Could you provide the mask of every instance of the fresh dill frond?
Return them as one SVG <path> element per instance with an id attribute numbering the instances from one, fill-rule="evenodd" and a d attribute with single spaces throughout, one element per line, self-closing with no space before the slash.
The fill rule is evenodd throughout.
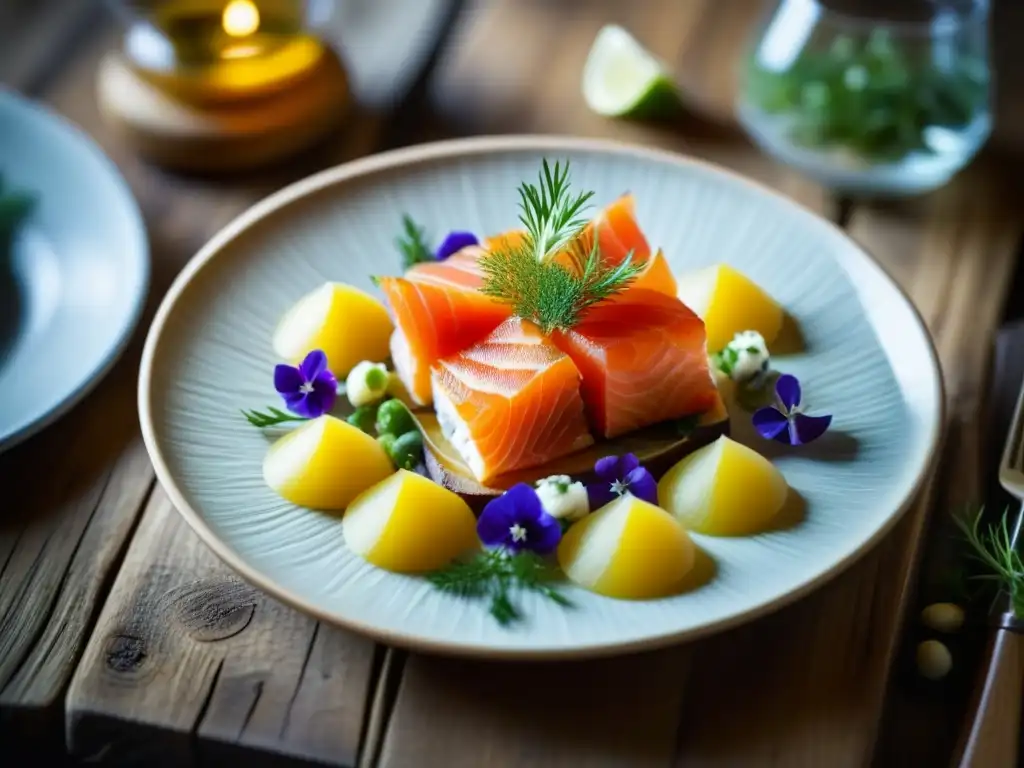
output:
<path id="1" fill-rule="evenodd" d="M 250 424 L 258 428 L 265 428 L 288 422 L 305 421 L 309 419 L 292 414 L 287 413 L 275 407 L 268 407 L 267 412 L 261 412 L 257 410 L 241 411 Z"/>
<path id="2" fill-rule="evenodd" d="M 985 530 L 981 530 L 981 518 L 984 511 L 982 506 L 976 513 L 962 515 L 954 518 L 971 550 L 971 558 L 983 566 L 986 572 L 973 578 L 995 581 L 1003 592 L 1009 596 L 1012 610 L 1016 616 L 1024 618 L 1024 559 L 1014 545 L 1010 524 L 1010 509 L 1005 510 L 998 523 L 988 526 Z"/>
<path id="3" fill-rule="evenodd" d="M 511 591 L 518 588 L 536 592 L 560 605 L 567 606 L 572 605 L 551 583 L 555 577 L 555 572 L 536 554 L 527 551 L 509 554 L 501 550 L 492 550 L 478 555 L 470 561 L 453 563 L 446 569 L 429 574 L 427 578 L 437 589 L 465 599 L 489 599 L 489 612 L 502 625 L 508 625 L 523 617 L 512 600 Z"/>
<path id="4" fill-rule="evenodd" d="M 510 305 L 517 315 L 538 325 L 544 333 L 571 328 L 578 323 L 588 308 L 625 290 L 644 267 L 634 263 L 631 252 L 618 264 L 605 264 L 601 255 L 598 239 L 594 237 L 588 247 L 582 236 L 588 220 L 580 215 L 593 193 L 587 192 L 574 195 L 569 190 L 568 162 L 563 166 L 556 162 L 553 170 L 544 159 L 538 186 L 523 182 L 519 189 L 521 214 L 520 219 L 526 228 L 523 238 L 513 245 L 502 245 L 481 257 L 479 264 L 484 277 L 481 291 Z"/>
<path id="5" fill-rule="evenodd" d="M 424 227 L 419 226 L 408 214 L 403 214 L 402 218 L 403 226 L 403 234 L 396 239 L 395 243 L 402 256 L 403 267 L 407 269 L 418 263 L 433 261 L 435 257 L 426 242 Z"/>
<path id="6" fill-rule="evenodd" d="M 588 220 L 580 215 L 595 193 L 588 191 L 572 196 L 569 185 L 569 162 L 562 163 L 556 162 L 553 170 L 545 158 L 542 163 L 538 187 L 524 182 L 520 187 L 520 219 L 531 239 L 536 260 L 542 262 L 558 252 L 586 226 Z"/>

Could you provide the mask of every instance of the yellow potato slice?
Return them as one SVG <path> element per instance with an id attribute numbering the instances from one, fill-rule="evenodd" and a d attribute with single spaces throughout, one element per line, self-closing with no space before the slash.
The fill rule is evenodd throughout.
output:
<path id="1" fill-rule="evenodd" d="M 779 470 L 768 460 L 755 451 L 723 435 L 712 443 L 683 458 L 664 475 L 658 485 L 659 505 L 678 519 L 687 530 L 712 535 L 730 536 L 751 534 L 764 530 L 783 506 L 788 494 L 788 484 Z"/>
<path id="2" fill-rule="evenodd" d="M 719 352 L 740 332 L 750 330 L 759 332 L 770 347 L 782 328 L 784 313 L 782 307 L 760 287 L 736 269 L 722 263 L 678 276 L 678 298 L 704 320 L 707 337 L 707 349 L 709 353 Z"/>
<path id="3" fill-rule="evenodd" d="M 399 471 L 368 489 L 351 503 L 343 518 L 343 534 L 350 549 L 377 567 L 400 573 L 421 573 L 440 569 L 468 550 L 478 546 L 475 517 L 467 504 L 456 494 L 420 475 L 406 470 Z"/>
<path id="4" fill-rule="evenodd" d="M 270 446 L 263 463 L 263 477 L 268 486 L 288 501 L 299 506 L 325 510 L 342 510 L 360 493 L 392 473 L 394 467 L 384 450 L 377 441 L 357 428 L 333 416 L 323 415 L 286 434 Z"/>
<path id="5" fill-rule="evenodd" d="M 329 368 L 339 379 L 343 379 L 356 364 L 364 360 L 375 362 L 384 361 L 389 355 L 389 340 L 394 326 L 383 304 L 367 293 L 346 284 L 329 282 L 300 299 L 281 319 L 273 337 L 273 349 L 277 355 L 295 365 L 312 350 L 321 348 L 327 356 Z"/>
<path id="6" fill-rule="evenodd" d="M 558 563 L 570 580 L 599 594 L 622 599 L 650 599 L 668 595 L 678 592 L 684 578 L 694 565 L 695 548 L 689 536 L 677 520 L 660 508 L 630 495 L 626 494 L 577 522 L 565 533 L 558 549 Z"/>

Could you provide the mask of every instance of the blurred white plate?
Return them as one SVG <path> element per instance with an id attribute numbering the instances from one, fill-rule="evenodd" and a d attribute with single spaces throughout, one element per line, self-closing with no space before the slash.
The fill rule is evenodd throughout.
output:
<path id="1" fill-rule="evenodd" d="M 19 231 L 10 254 L 0 253 L 0 450 L 6 450 L 60 416 L 86 394 L 118 358 L 137 322 L 147 291 L 149 275 L 148 245 L 143 221 L 132 195 L 116 168 L 80 130 L 46 110 L 10 92 L 0 90 L 0 173 L 7 188 L 27 191 L 37 196 L 35 209 Z"/>

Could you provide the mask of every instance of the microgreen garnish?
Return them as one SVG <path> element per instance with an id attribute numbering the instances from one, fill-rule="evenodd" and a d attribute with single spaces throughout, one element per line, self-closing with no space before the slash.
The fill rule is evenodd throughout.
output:
<path id="1" fill-rule="evenodd" d="M 995 582 L 1003 593 L 1009 596 L 1011 609 L 1017 618 L 1024 618 L 1024 559 L 1014 545 L 1014 538 L 1011 529 L 1009 509 L 1005 510 L 998 523 L 990 525 L 985 529 L 981 529 L 983 507 L 973 514 L 968 513 L 954 518 L 971 550 L 971 558 L 981 564 L 987 572 L 973 577 L 977 579 Z"/>
<path id="2" fill-rule="evenodd" d="M 395 243 L 402 256 L 403 267 L 407 269 L 418 263 L 434 261 L 434 256 L 425 239 L 424 229 L 418 225 L 409 215 L 402 215 L 403 234 L 396 239 Z"/>
<path id="3" fill-rule="evenodd" d="M 556 578 L 556 572 L 536 553 L 528 551 L 509 553 L 500 549 L 486 551 L 465 563 L 454 563 L 446 569 L 429 575 L 428 579 L 437 589 L 465 598 L 488 598 L 490 614 L 502 625 L 508 625 L 522 618 L 521 613 L 512 600 L 511 591 L 516 588 L 535 592 L 560 605 L 567 606 L 572 604 L 550 582 Z"/>
<path id="4" fill-rule="evenodd" d="M 801 407 L 801 387 L 796 377 L 789 374 L 779 375 L 775 385 L 777 405 L 763 407 L 754 412 L 752 419 L 754 427 L 762 437 L 795 446 L 805 444 L 815 440 L 825 433 L 831 423 L 832 415 L 810 416 L 803 413 Z"/>
<path id="5" fill-rule="evenodd" d="M 556 550 L 561 537 L 562 529 L 559 521 L 546 512 L 537 491 L 528 484 L 519 483 L 486 505 L 477 523 L 477 536 L 489 549 L 467 562 L 456 562 L 445 569 L 429 575 L 428 579 L 438 589 L 467 598 L 490 598 L 490 614 L 504 626 L 522 617 L 512 601 L 510 592 L 515 588 L 533 591 L 561 605 L 570 605 L 569 601 L 551 585 L 557 574 L 541 557 Z"/>
<path id="6" fill-rule="evenodd" d="M 416 223 L 409 215 L 404 214 L 402 218 L 403 226 L 403 234 L 396 239 L 395 243 L 402 256 L 403 266 L 406 270 L 418 263 L 438 261 L 442 261 L 466 247 L 477 244 L 478 240 L 475 235 L 469 232 L 456 230 L 449 232 L 436 251 L 432 250 L 427 242 L 424 228 Z"/>
<path id="7" fill-rule="evenodd" d="M 520 187 L 520 220 L 525 228 L 524 236 L 514 244 L 502 243 L 480 258 L 479 264 L 484 276 L 482 292 L 509 304 L 518 316 L 536 323 L 545 334 L 557 329 L 569 329 L 578 323 L 587 308 L 625 290 L 643 267 L 632 262 L 632 251 L 618 264 L 605 264 L 602 259 L 597 237 L 588 245 L 582 236 L 588 221 L 580 215 L 594 192 L 585 192 L 573 195 L 569 187 L 569 164 L 556 163 L 553 169 L 544 159 L 537 186 L 524 182 Z"/>
<path id="8" fill-rule="evenodd" d="M 308 421 L 306 417 L 297 416 L 293 414 L 286 413 L 274 407 L 269 407 L 266 412 L 255 410 L 241 411 L 250 424 L 258 428 L 265 428 L 289 422 Z"/>
<path id="9" fill-rule="evenodd" d="M 607 456 L 600 459 L 595 463 L 594 471 L 598 480 L 588 485 L 587 488 L 591 510 L 596 510 L 628 492 L 639 499 L 657 505 L 657 483 L 649 471 L 641 465 L 638 458 L 632 452 L 621 456 Z"/>

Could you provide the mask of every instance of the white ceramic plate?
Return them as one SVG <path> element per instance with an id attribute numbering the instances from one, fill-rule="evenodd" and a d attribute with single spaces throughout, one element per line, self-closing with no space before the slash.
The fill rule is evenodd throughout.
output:
<path id="1" fill-rule="evenodd" d="M 737 624 L 790 601 L 836 573 L 880 538 L 909 504 L 933 457 L 939 435 L 943 402 L 940 374 L 928 334 L 908 300 L 870 257 L 832 225 L 748 180 L 677 155 L 611 143 L 548 137 L 474 139 L 422 146 L 372 157 L 313 176 L 264 200 L 217 235 L 181 274 L 157 314 L 145 350 L 138 396 L 145 438 L 160 480 L 181 512 L 213 550 L 248 579 L 275 596 L 321 618 L 391 643 L 429 651 L 500 658 L 582 657 L 655 647 Z M 770 452 L 806 506 L 804 520 L 793 527 L 747 538 L 694 537 L 718 567 L 713 579 L 692 593 L 657 601 L 625 603 L 569 588 L 575 608 L 568 610 L 524 594 L 520 600 L 528 620 L 507 629 L 496 624 L 482 604 L 443 596 L 420 579 L 387 573 L 368 565 L 345 549 L 338 517 L 292 507 L 263 486 L 260 470 L 268 439 L 241 419 L 239 408 L 273 404 L 271 332 L 279 317 L 299 296 L 329 278 L 374 291 L 369 275 L 400 272 L 392 242 L 403 211 L 424 222 L 436 236 L 453 227 L 491 234 L 516 224 L 516 185 L 534 177 L 543 157 L 570 159 L 574 185 L 595 190 L 602 205 L 627 189 L 635 193 L 639 220 L 654 247 L 662 246 L 676 271 L 722 261 L 738 266 L 775 295 L 797 319 L 807 340 L 805 353 L 775 360 L 777 368 L 798 375 L 811 410 L 835 414 L 831 434 L 802 450 Z"/>
<path id="2" fill-rule="evenodd" d="M 145 299 L 149 276 L 148 245 L 142 218 L 128 188 L 113 165 L 87 137 L 69 123 L 10 92 L 0 91 L 0 174 L 7 186 L 37 194 L 37 206 L 19 233 L 10 254 L 0 254 L 0 450 L 7 449 L 61 415 L 86 394 L 119 356 L 137 321 Z"/>

